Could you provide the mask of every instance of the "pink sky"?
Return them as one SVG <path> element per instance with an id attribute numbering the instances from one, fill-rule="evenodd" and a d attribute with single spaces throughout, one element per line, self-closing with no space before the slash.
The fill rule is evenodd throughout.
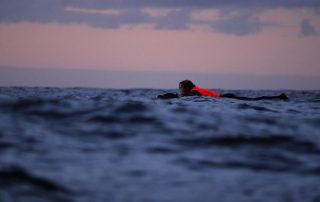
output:
<path id="1" fill-rule="evenodd" d="M 283 26 L 272 26 L 263 28 L 261 32 L 242 36 L 232 35 L 215 31 L 204 25 L 190 25 L 191 29 L 181 30 L 169 30 L 155 29 L 152 24 L 146 24 L 124 25 L 119 28 L 96 28 L 83 24 L 44 23 L 26 22 L 0 24 L 0 66 L 5 67 L 37 68 L 44 69 L 54 68 L 63 69 L 127 70 L 150 71 L 196 72 L 220 74 L 228 73 L 233 74 L 276 75 L 320 76 L 320 35 L 303 36 L 299 33 L 300 23 L 303 19 L 309 18 L 316 32 L 320 33 L 320 16 L 304 9 L 296 10 L 282 10 L 276 9 L 259 14 L 258 19 L 266 21 L 277 21 Z M 208 10 L 201 13 L 194 13 L 194 18 L 212 19 L 216 17 L 214 10 Z M 68 8 L 72 12 L 97 12 L 114 15 L 118 12 L 113 11 L 79 10 Z M 150 15 L 160 15 L 169 11 L 149 10 Z"/>

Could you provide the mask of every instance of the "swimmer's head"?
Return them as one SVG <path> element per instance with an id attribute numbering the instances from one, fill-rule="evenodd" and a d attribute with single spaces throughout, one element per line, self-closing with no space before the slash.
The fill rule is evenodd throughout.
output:
<path id="1" fill-rule="evenodd" d="M 191 95 L 191 91 L 194 86 L 195 88 L 195 84 L 193 84 L 193 82 L 189 80 L 183 80 L 185 81 L 181 81 L 179 84 L 179 91 L 181 95 L 182 96 L 186 96 Z"/>

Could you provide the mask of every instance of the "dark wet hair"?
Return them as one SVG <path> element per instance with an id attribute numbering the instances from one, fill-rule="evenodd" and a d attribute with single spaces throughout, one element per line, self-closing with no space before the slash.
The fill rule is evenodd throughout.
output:
<path id="1" fill-rule="evenodd" d="M 195 87 L 195 85 L 192 81 L 188 80 L 184 80 L 179 83 L 179 84 L 185 88 L 189 89 L 193 89 L 191 88 Z"/>

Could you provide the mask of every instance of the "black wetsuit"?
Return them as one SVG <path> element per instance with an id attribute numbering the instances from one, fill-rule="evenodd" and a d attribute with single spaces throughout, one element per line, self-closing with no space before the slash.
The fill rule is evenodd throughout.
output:
<path id="1" fill-rule="evenodd" d="M 263 96 L 252 98 L 239 96 L 229 93 L 227 94 L 221 94 L 220 97 L 236 99 L 248 101 L 252 101 L 265 100 L 289 100 L 289 98 L 283 93 L 277 96 Z"/>
<path id="2" fill-rule="evenodd" d="M 262 96 L 253 98 L 247 97 L 238 96 L 230 93 L 226 93 L 228 94 L 221 94 L 220 97 L 225 98 L 237 99 L 241 100 L 250 101 L 269 100 L 284 100 L 286 101 L 290 99 L 284 94 L 283 93 L 277 96 Z M 181 97 L 177 94 L 175 93 L 166 93 L 164 94 L 156 96 L 160 99 L 168 99 L 177 98 Z M 193 91 L 191 95 L 188 96 L 201 96 L 197 91 Z"/>

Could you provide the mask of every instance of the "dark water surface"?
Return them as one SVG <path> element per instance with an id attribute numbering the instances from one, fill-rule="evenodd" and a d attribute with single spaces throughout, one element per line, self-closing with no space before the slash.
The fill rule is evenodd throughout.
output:
<path id="1" fill-rule="evenodd" d="M 30 201 L 34 202 L 51 201 L 72 201 L 89 202 L 93 201 L 138 202 L 146 201 L 157 202 L 174 202 L 178 201 L 191 202 L 256 202 L 260 201 L 285 202 L 320 202 L 320 91 L 285 91 L 290 101 L 243 101 L 224 98 L 196 97 L 187 97 L 169 100 L 158 100 L 153 98 L 165 91 L 150 89 L 116 90 L 74 88 L 9 88 L 1 87 L 0 92 L 0 201 Z M 284 91 L 224 91 L 244 96 L 276 95 Z"/>

